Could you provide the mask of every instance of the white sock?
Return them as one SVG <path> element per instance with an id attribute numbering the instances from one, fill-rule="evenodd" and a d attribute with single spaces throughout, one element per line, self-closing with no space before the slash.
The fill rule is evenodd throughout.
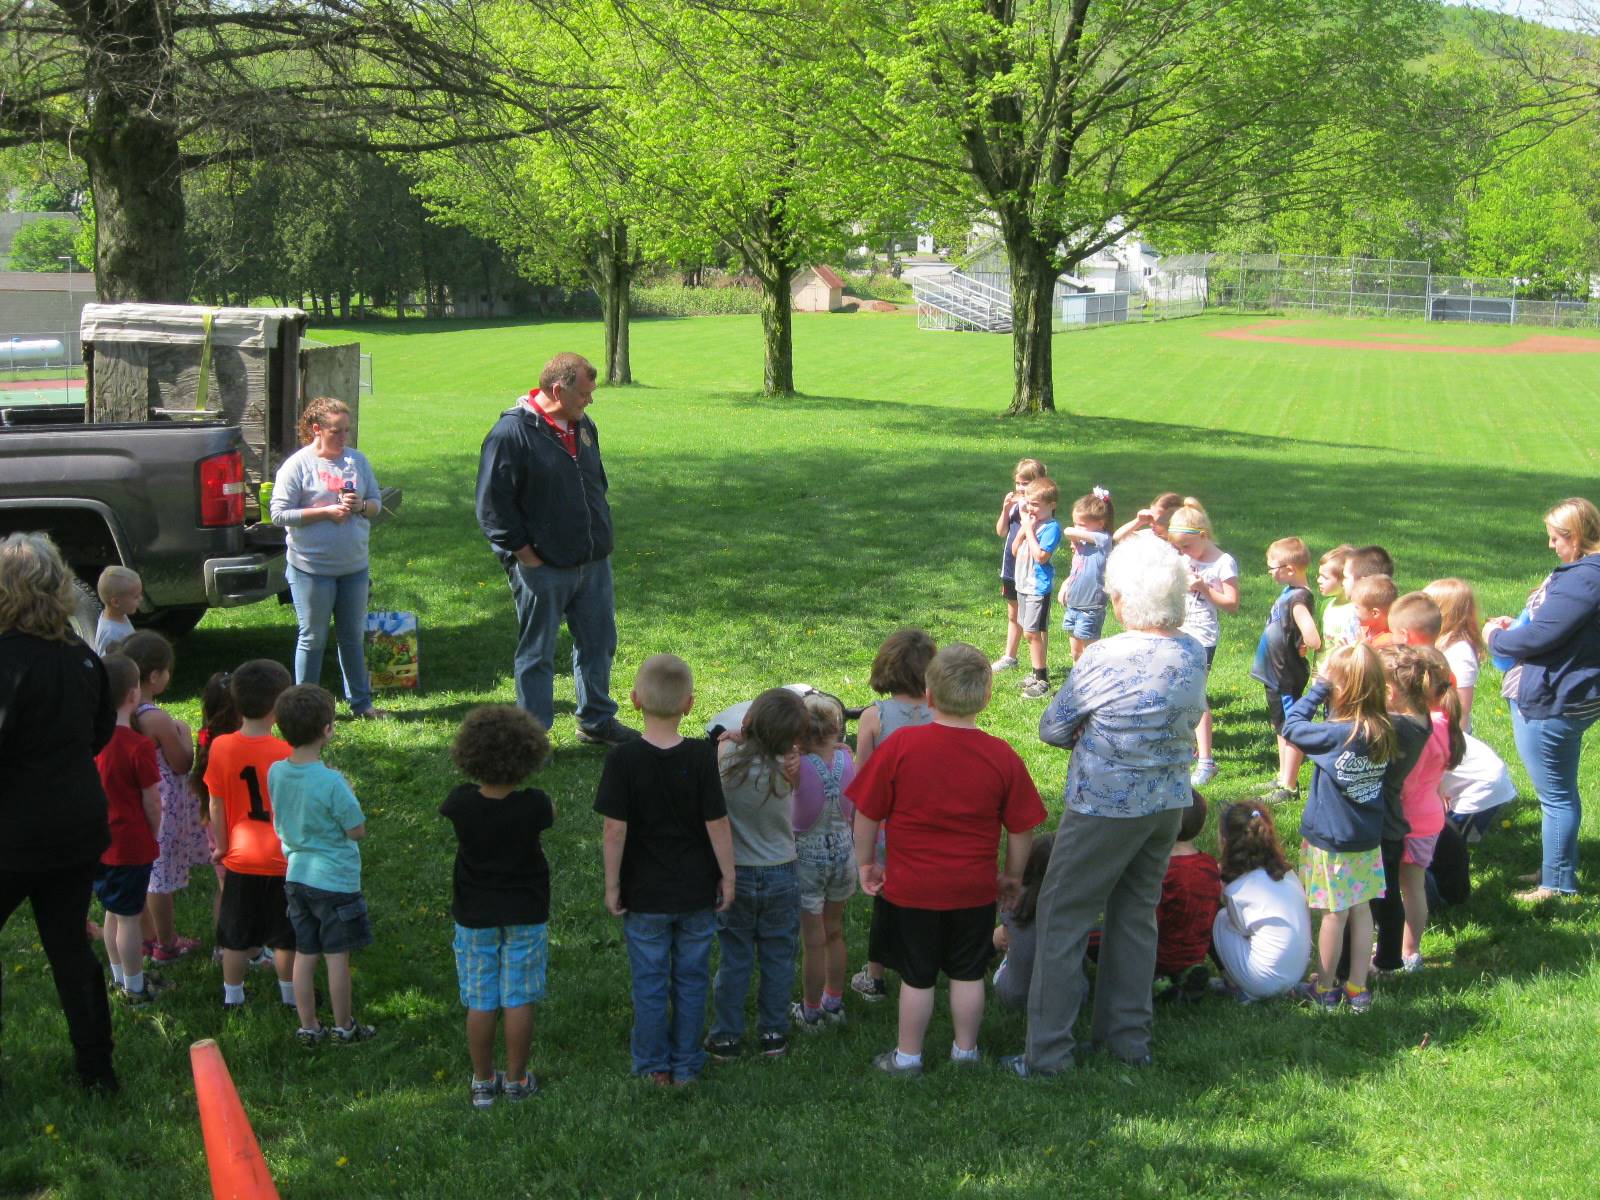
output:
<path id="1" fill-rule="evenodd" d="M 292 1007 L 296 1003 L 292 981 L 286 981 L 280 980 L 278 984 L 280 991 L 280 998 L 284 1004 Z"/>
<path id="2" fill-rule="evenodd" d="M 907 1055 L 901 1052 L 896 1049 L 894 1057 L 895 1065 L 899 1067 L 908 1067 L 921 1065 L 922 1061 L 922 1057 L 920 1053 L 916 1055 Z"/>
<path id="3" fill-rule="evenodd" d="M 979 1049 L 975 1046 L 969 1050 L 963 1050 L 953 1042 L 950 1056 L 952 1061 L 963 1062 L 979 1061 L 980 1056 Z"/>
<path id="4" fill-rule="evenodd" d="M 224 1001 L 228 1004 L 241 1004 L 245 1002 L 245 989 L 243 984 L 234 985 L 224 982 Z"/>
<path id="5" fill-rule="evenodd" d="M 112 976 L 113 982 L 118 985 L 123 984 L 125 976 L 122 967 L 117 963 L 113 962 L 109 964 Z"/>
<path id="6" fill-rule="evenodd" d="M 129 993 L 138 994 L 145 990 L 144 974 L 142 970 L 136 973 L 124 973 L 123 985 Z"/>

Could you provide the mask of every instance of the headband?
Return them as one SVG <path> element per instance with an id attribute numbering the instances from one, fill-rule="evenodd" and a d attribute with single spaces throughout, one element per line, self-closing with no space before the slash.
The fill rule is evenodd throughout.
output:
<path id="1" fill-rule="evenodd" d="M 1184 525 L 1169 525 L 1169 533 L 1184 535 L 1190 535 L 1209 536 L 1209 531 L 1192 526 Z"/>

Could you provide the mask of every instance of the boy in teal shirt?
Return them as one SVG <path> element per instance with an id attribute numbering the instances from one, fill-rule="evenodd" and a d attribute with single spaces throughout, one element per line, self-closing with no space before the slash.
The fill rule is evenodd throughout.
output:
<path id="1" fill-rule="evenodd" d="M 278 731 L 293 749 L 290 758 L 274 763 L 268 772 L 268 790 L 273 799 L 272 819 L 287 862 L 285 892 L 296 943 L 294 990 L 300 1026 L 295 1036 L 305 1045 L 316 1045 L 330 1033 L 317 1017 L 314 984 L 317 959 L 326 956 L 329 997 L 334 1017 L 333 1036 L 346 1043 L 374 1037 L 375 1027 L 354 1021 L 349 954 L 373 941 L 365 901 L 360 889 L 360 852 L 357 843 L 365 834 L 364 814 L 343 775 L 320 762 L 320 751 L 332 737 L 335 703 L 331 694 L 316 685 L 299 685 L 284 692 L 276 702 Z"/>

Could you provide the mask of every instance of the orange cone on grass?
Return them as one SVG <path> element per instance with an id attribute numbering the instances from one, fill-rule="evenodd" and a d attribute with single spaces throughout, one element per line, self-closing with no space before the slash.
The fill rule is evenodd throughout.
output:
<path id="1" fill-rule="evenodd" d="M 278 1200 L 278 1193 L 217 1043 L 205 1038 L 191 1045 L 191 1063 L 214 1200 Z"/>

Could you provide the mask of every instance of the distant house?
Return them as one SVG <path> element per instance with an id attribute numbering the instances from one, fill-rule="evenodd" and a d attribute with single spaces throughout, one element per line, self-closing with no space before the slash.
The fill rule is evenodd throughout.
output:
<path id="1" fill-rule="evenodd" d="M 829 312 L 839 310 L 843 305 L 844 280 L 828 267 L 819 265 L 805 268 L 795 274 L 791 282 L 791 298 L 793 310 L 801 312 Z"/>
<path id="2" fill-rule="evenodd" d="M 78 335 L 83 305 L 96 301 L 96 284 L 93 274 L 82 272 L 24 272 L 0 271 L 0 338 L 60 338 L 72 362 L 79 361 Z"/>

